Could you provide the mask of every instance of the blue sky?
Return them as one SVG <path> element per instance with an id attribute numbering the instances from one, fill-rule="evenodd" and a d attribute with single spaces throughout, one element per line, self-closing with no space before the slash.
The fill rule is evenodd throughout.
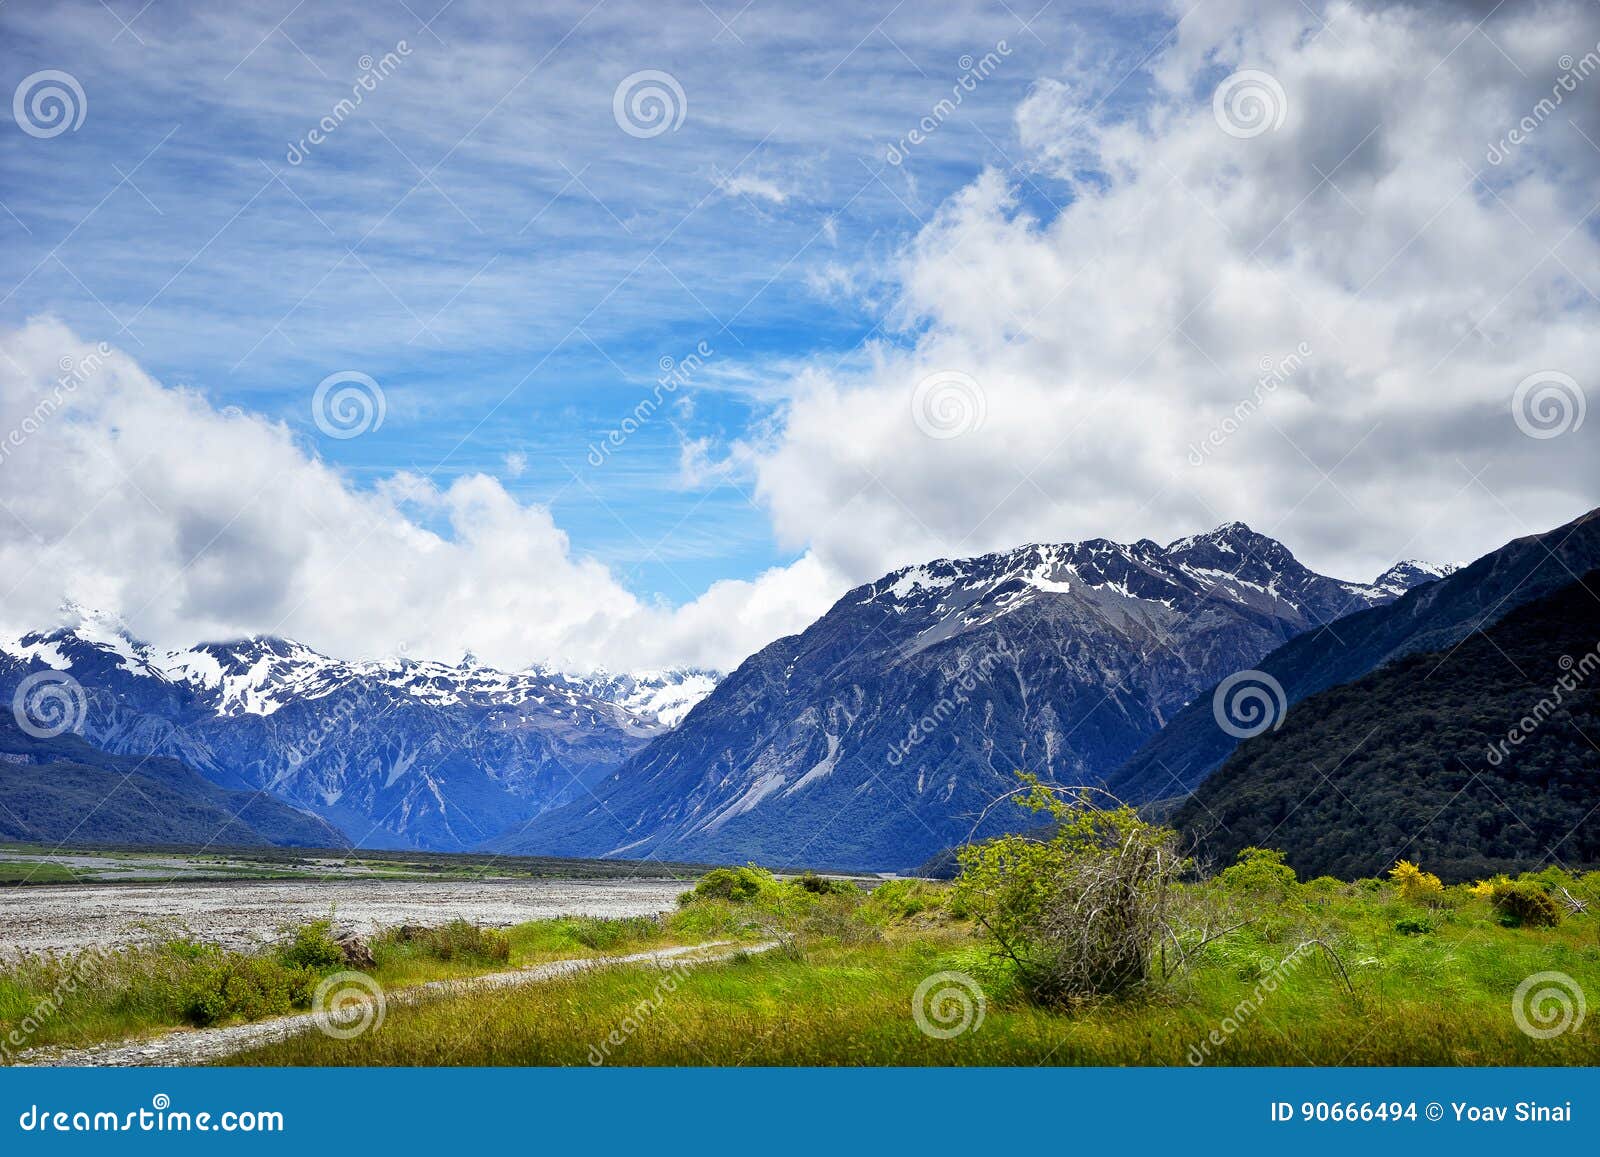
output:
<path id="1" fill-rule="evenodd" d="M 65 68 L 82 83 L 88 106 L 82 129 L 42 142 L 14 132 L 0 140 L 3 320 L 15 324 L 44 311 L 124 349 L 163 382 L 198 387 L 219 407 L 238 406 L 284 420 L 357 478 L 416 468 L 440 479 L 486 470 L 527 501 L 549 504 L 576 547 L 613 565 L 638 592 L 682 602 L 719 577 L 746 577 L 798 553 L 779 547 L 747 484 L 728 477 L 685 486 L 678 465 L 684 439 L 724 443 L 769 417 L 792 365 L 810 358 L 848 359 L 891 318 L 868 281 L 946 197 L 989 164 L 1015 172 L 1035 198 L 1063 197 L 1062 188 L 1020 162 L 1011 114 L 1032 83 L 1081 55 L 1136 62 L 1165 35 L 1167 18 L 1056 4 L 954 6 L 932 21 L 918 4 L 820 5 L 801 13 L 772 3 L 546 4 L 512 13 L 500 3 L 202 5 L 12 2 L 3 11 L 7 85 L 38 69 Z M 373 376 L 386 394 L 383 428 L 345 442 L 323 436 L 311 422 L 310 393 L 325 375 L 352 368 Z M 619 423 L 657 379 L 659 358 L 681 358 L 704 341 L 714 350 L 705 374 L 597 469 L 586 462 L 588 444 Z M 681 127 L 643 140 L 624 134 L 612 116 L 617 83 L 644 68 L 671 73 L 687 98 Z M 897 167 L 886 155 L 977 60 L 1003 42 L 1006 55 L 949 119 Z M 288 153 L 387 51 L 399 63 L 296 165 Z"/>
<path id="2" fill-rule="evenodd" d="M 848 589 L 902 566 L 1045 541 L 1171 539 L 1242 519 L 1326 574 L 1368 580 L 1400 558 L 1464 561 L 1600 506 L 1591 374 L 1600 350 L 1600 7 L 1584 0 L 1498 6 L 1467 0 L 1056 0 L 784 5 L 762 0 L 233 4 L 10 1 L 0 8 L 0 78 L 15 96 L 0 146 L 0 628 L 36 627 L 69 601 L 113 611 L 154 642 L 280 632 L 344 656 L 477 654 L 500 665 L 730 666 L 778 635 L 802 629 Z M 341 439 L 313 409 L 332 375 L 382 395 L 383 423 Z M 703 351 L 691 377 L 653 406 L 661 366 Z M 644 402 L 649 415 L 603 456 L 590 451 Z M 53 121 L 52 85 L 74 115 Z"/>

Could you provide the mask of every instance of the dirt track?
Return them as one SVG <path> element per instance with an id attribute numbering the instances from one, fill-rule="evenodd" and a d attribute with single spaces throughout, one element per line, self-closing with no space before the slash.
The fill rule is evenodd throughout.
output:
<path id="1" fill-rule="evenodd" d="M 247 1024 L 176 1032 L 140 1041 L 110 1043 L 82 1049 L 36 1049 L 18 1055 L 17 1065 L 55 1067 L 121 1067 L 209 1065 L 234 1054 L 309 1031 L 326 1021 L 336 1032 L 353 1036 L 369 1027 L 381 1027 L 378 1005 L 411 1004 L 479 991 L 538 983 L 598 967 L 633 965 L 663 967 L 672 964 L 703 964 L 727 959 L 739 952 L 760 953 L 775 947 L 771 942 L 734 949 L 724 940 L 699 945 L 655 950 L 621 956 L 566 960 L 473 978 L 430 982 L 368 999 L 345 1008 L 343 1017 L 302 1013 Z"/>

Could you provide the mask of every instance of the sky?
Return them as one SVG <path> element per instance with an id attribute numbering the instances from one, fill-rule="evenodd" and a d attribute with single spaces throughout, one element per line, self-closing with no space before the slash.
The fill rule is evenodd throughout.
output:
<path id="1" fill-rule="evenodd" d="M 48 625 L 68 602 L 119 613 L 137 635 L 171 646 L 246 633 L 284 634 L 345 657 L 475 655 L 501 666 L 728 667 L 777 636 L 800 630 L 851 587 L 903 565 L 1044 541 L 1170 539 L 1243 519 L 1327 574 L 1369 579 L 1403 556 L 1461 562 L 1600 505 L 1593 367 L 1600 362 L 1600 7 L 1589 0 L 1495 4 L 1312 0 L 782 5 L 766 0 L 181 4 L 10 2 L 0 9 L 0 80 L 14 97 L 0 152 L 0 628 Z"/>

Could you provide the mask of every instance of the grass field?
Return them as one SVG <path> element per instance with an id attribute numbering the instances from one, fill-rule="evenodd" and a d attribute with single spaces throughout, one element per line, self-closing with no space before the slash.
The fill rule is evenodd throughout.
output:
<path id="1" fill-rule="evenodd" d="M 28 883 L 49 884 L 77 883 L 79 876 L 70 866 L 46 862 L 40 863 L 12 861 L 0 861 L 0 886 Z"/>
<path id="2" fill-rule="evenodd" d="M 281 943 L 272 952 L 242 953 L 187 939 L 174 939 L 104 952 L 29 955 L 0 966 L 0 1062 L 9 1063 L 24 1047 L 78 1047 L 145 1036 L 171 1029 L 236 1023 L 308 1009 L 319 980 L 348 966 L 325 922 L 284 931 Z M 649 918 L 575 918 L 527 923 L 501 932 L 459 922 L 441 927 L 393 929 L 370 943 L 374 963 L 365 969 L 387 992 L 433 980 L 469 977 L 561 959 L 611 954 L 680 943 L 666 922 Z"/>
<path id="3" fill-rule="evenodd" d="M 1419 934 L 1394 930 L 1416 913 L 1390 894 L 1348 886 L 1312 901 L 1291 918 L 1267 919 L 1208 945 L 1190 975 L 1127 999 L 1089 1002 L 1070 1010 L 1048 1010 L 1031 1004 L 969 923 L 951 917 L 935 889 L 919 885 L 898 913 L 893 895 L 874 902 L 823 897 L 796 924 L 793 911 L 760 926 L 798 934 L 784 949 L 674 973 L 674 991 L 663 991 L 661 969 L 616 968 L 533 987 L 393 1009 L 381 1029 L 350 1041 L 311 1033 L 236 1057 L 238 1064 L 295 1065 L 850 1065 L 1583 1065 L 1600 1063 L 1600 1034 L 1589 1024 L 1544 1041 L 1523 1033 L 1511 1011 L 1512 994 L 1528 975 L 1562 971 L 1589 992 L 1600 992 L 1600 948 L 1592 915 L 1550 929 L 1503 928 L 1486 902 L 1435 913 L 1436 930 Z M 938 973 L 958 973 L 925 996 L 923 1020 L 942 1033 L 968 1026 L 946 1039 L 923 1031 L 913 1010 L 919 984 Z M 1318 946 L 1289 959 L 1308 933 L 1334 944 L 1338 962 Z"/>
<path id="4" fill-rule="evenodd" d="M 665 918 L 543 920 L 497 932 L 467 925 L 393 930 L 373 943 L 370 973 L 388 993 L 428 980 L 479 975 L 551 960 L 719 940 L 777 942 L 777 948 L 718 963 L 608 967 L 542 983 L 416 1002 L 390 1002 L 382 1026 L 348 1041 L 313 1031 L 232 1058 L 246 1065 L 1082 1065 L 1600 1065 L 1600 1030 L 1575 1016 L 1578 993 L 1600 995 L 1600 921 L 1593 903 L 1546 926 L 1515 921 L 1485 895 L 1459 886 L 1412 896 L 1403 882 L 1222 878 L 1182 885 L 1182 901 L 1217 914 L 1221 935 L 1191 937 L 1182 967 L 1154 968 L 1148 982 L 1116 997 L 1040 1003 L 949 885 L 895 880 L 869 892 L 833 881 L 816 890 L 758 875 L 760 882 L 742 895 L 705 887 Z M 349 966 L 320 925 L 298 929 L 273 951 L 247 956 L 181 940 L 113 954 L 42 1020 L 36 1011 L 83 958 L 35 958 L 0 969 L 0 1037 L 35 1018 L 26 1045 L 83 1045 L 185 1026 L 232 1023 L 307 1007 L 318 978 Z M 1587 898 L 1600 888 L 1600 873 L 1580 878 L 1547 872 L 1526 886 Z M 1518 987 L 1539 974 L 1560 974 L 1536 985 L 1513 1012 Z"/>

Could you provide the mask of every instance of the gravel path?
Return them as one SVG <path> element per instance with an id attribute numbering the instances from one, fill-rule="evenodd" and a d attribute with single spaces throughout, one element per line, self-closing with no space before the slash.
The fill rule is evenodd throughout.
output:
<path id="1" fill-rule="evenodd" d="M 20 1066 L 57 1067 L 123 1067 L 207 1065 L 248 1049 L 283 1040 L 319 1026 L 319 1014 L 307 1012 L 241 1025 L 177 1032 L 134 1042 L 118 1042 L 79 1049 L 40 1048 L 18 1053 L 14 1063 Z M 543 982 L 598 967 L 631 964 L 661 965 L 683 957 L 702 964 L 729 959 L 740 952 L 759 953 L 777 946 L 771 942 L 745 947 L 730 947 L 729 941 L 715 941 L 693 946 L 670 948 L 619 956 L 564 960 L 474 978 L 432 981 L 382 996 L 385 1006 L 416 1003 L 474 992 Z M 343 1008 L 343 1015 L 329 1015 L 330 1027 L 337 1033 L 373 1014 L 374 999 L 364 998 Z"/>
<path id="2" fill-rule="evenodd" d="M 66 885 L 0 889 L 0 953 L 124 945 L 151 937 L 153 930 L 186 930 L 192 937 L 244 949 L 273 939 L 280 928 L 336 914 L 337 925 L 370 934 L 381 928 L 407 923 L 435 925 L 459 918 L 483 925 L 503 927 L 527 921 L 573 915 L 616 917 L 656 914 L 671 909 L 685 883 L 659 880 L 532 880 L 436 881 L 343 879 L 288 881 L 171 882 L 158 885 Z"/>

